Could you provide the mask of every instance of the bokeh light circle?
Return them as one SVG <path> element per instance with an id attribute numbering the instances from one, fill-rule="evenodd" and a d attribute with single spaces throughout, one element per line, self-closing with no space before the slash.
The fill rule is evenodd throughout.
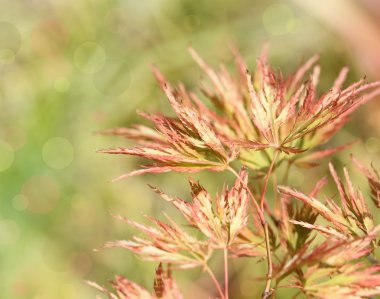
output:
<path id="1" fill-rule="evenodd" d="M 93 75 L 93 79 L 94 85 L 97 89 L 97 90 L 106 95 L 115 96 L 122 94 L 126 90 L 127 90 L 130 84 L 131 78 L 129 67 L 125 61 L 119 60 L 111 59 L 106 62 L 101 70 Z"/>
<path id="2" fill-rule="evenodd" d="M 19 31 L 16 26 L 11 23 L 2 21 L 0 24 L 0 64 L 8 64 L 13 62 L 16 55 L 21 45 L 21 35 Z"/>
<path id="3" fill-rule="evenodd" d="M 293 12 L 287 5 L 283 4 L 272 4 L 266 8 L 263 14 L 262 18 L 265 29 L 270 33 L 274 35 L 283 35 L 288 33 L 295 29 L 297 23 Z"/>
<path id="4" fill-rule="evenodd" d="M 12 147 L 7 143 L 3 141 L 0 140 L 0 172 L 3 171 L 4 171 L 11 167 L 12 164 L 14 159 L 14 151 Z"/>
<path id="5" fill-rule="evenodd" d="M 63 169 L 69 166 L 73 160 L 74 154 L 74 150 L 73 146 L 70 141 L 65 138 L 59 137 L 55 137 L 50 139 L 43 145 L 42 154 L 43 161 L 50 167 L 54 169 Z"/>
<path id="6" fill-rule="evenodd" d="M 85 42 L 76 48 L 74 55 L 74 63 L 76 67 L 84 73 L 91 74 L 95 73 L 100 70 L 103 66 L 106 60 L 106 55 L 104 50 L 98 43 L 92 42 Z"/>

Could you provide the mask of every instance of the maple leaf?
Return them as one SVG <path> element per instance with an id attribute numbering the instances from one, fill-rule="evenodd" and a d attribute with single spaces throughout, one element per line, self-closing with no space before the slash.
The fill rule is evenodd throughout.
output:
<path id="1" fill-rule="evenodd" d="M 332 165 L 328 166 L 338 192 L 338 201 L 329 197 L 322 202 L 316 196 L 327 181 L 326 177 L 320 180 L 308 195 L 286 186 L 278 186 L 274 212 L 267 198 L 267 188 L 272 176 L 283 162 L 288 163 L 287 172 L 292 165 L 307 168 L 317 166 L 321 160 L 347 148 L 353 142 L 333 148 L 324 146 L 349 119 L 350 115 L 361 105 L 380 94 L 380 82 L 367 83 L 362 79 L 346 87 L 344 83 L 348 72 L 344 67 L 329 90 L 319 94 L 317 87 L 321 70 L 317 64 L 318 56 L 313 56 L 289 76 L 275 71 L 268 65 L 266 50 L 258 60 L 256 71 L 250 72 L 240 54 L 234 49 L 238 73 L 233 76 L 224 65 L 214 70 L 191 48 L 189 52 L 209 79 L 199 85 L 203 96 L 188 90 L 181 83 L 173 88 L 156 68 L 152 69 L 176 116 L 140 113 L 154 126 L 135 125 L 131 127 L 107 130 L 101 133 L 133 140 L 136 144 L 130 148 L 120 147 L 102 150 L 102 153 L 139 156 L 152 162 L 117 178 L 119 179 L 144 173 L 218 171 L 230 170 L 236 177 L 235 184 L 230 188 L 224 185 L 221 193 L 213 196 L 198 182 L 190 179 L 191 197 L 189 201 L 167 195 L 156 187 L 152 189 L 177 208 L 197 235 L 195 237 L 175 223 L 173 219 L 166 215 L 167 223 L 148 217 L 154 225 L 145 225 L 117 216 L 144 234 L 145 238 L 135 236 L 130 239 L 105 243 L 104 247 L 123 247 L 148 260 L 170 263 L 179 268 L 202 267 L 211 277 L 222 299 L 229 299 L 228 270 L 228 257 L 259 257 L 266 260 L 268 268 L 263 298 L 270 298 L 283 279 L 290 276 L 297 281 L 295 285 L 309 298 L 362 298 L 380 294 L 380 277 L 379 264 L 367 266 L 367 262 L 378 263 L 373 255 L 378 243 L 379 230 L 360 190 L 355 189 L 346 168 L 343 169 L 343 182 Z M 127 298 L 123 290 L 142 298 L 167 298 L 168 290 L 172 290 L 171 298 L 182 298 L 160 264 L 154 282 L 154 294 L 119 277 L 113 285 L 116 295 L 97 285 L 92 284 L 113 299 Z M 369 170 L 354 159 L 358 167 L 368 179 L 374 203 L 380 208 L 380 179 L 375 170 Z M 224 267 L 224 290 L 207 264 L 214 251 L 223 249 Z M 248 187 L 247 167 L 255 170 L 261 187 L 251 191 Z M 230 165 L 237 162 L 244 165 L 239 174 Z M 249 202 L 256 209 L 249 219 Z M 254 200 L 259 189 L 260 201 Z M 273 176 L 273 184 L 277 186 L 277 180 Z M 250 218 L 254 224 L 249 227 Z"/>
<path id="2" fill-rule="evenodd" d="M 328 268 L 324 268 L 312 267 L 307 270 L 305 274 L 306 279 L 301 283 L 303 292 L 309 296 L 322 299 L 336 298 L 339 299 L 363 299 L 378 295 L 380 294 L 380 265 L 367 267 L 361 263 L 358 263 L 354 265 L 350 264 L 339 268 L 340 269 Z"/>
<path id="3" fill-rule="evenodd" d="M 331 163 L 329 165 L 330 171 L 339 192 L 341 205 L 339 206 L 331 199 L 327 199 L 325 204 L 313 197 L 303 194 L 288 187 L 283 186 L 279 186 L 279 192 L 285 195 L 296 198 L 309 206 L 321 216 L 333 225 L 333 227 L 328 226 L 323 228 L 321 225 L 316 225 L 302 221 L 293 221 L 293 223 L 303 226 L 303 227 L 316 230 L 328 236 L 335 238 L 349 238 L 357 236 L 362 236 L 368 234 L 375 226 L 372 216 L 364 199 L 363 194 L 359 191 L 355 191 L 346 168 L 343 169 L 347 187 L 345 188 Z"/>
<path id="4" fill-rule="evenodd" d="M 279 240 L 284 249 L 288 251 L 292 254 L 302 247 L 308 239 L 311 231 L 309 227 L 293 224 L 300 224 L 297 222 L 307 223 L 309 226 L 313 226 L 317 218 L 318 214 L 311 206 L 305 203 L 298 206 L 294 205 L 289 195 L 282 194 L 280 201 L 280 210 L 276 212 L 278 214 L 277 218 L 279 229 Z M 318 181 L 313 189 L 308 196 L 315 197 L 321 189 L 327 182 L 327 178 L 323 178 Z M 298 221 L 292 219 L 297 219 Z"/>
<path id="5" fill-rule="evenodd" d="M 170 266 L 169 264 L 165 272 L 161 262 L 156 271 L 154 282 L 154 294 L 152 294 L 144 288 L 133 282 L 126 279 L 125 277 L 117 275 L 114 281 L 111 281 L 111 284 L 116 293 L 113 293 L 107 289 L 94 282 L 90 281 L 86 281 L 88 285 L 107 295 L 111 299 L 156 299 L 160 298 L 165 299 L 181 299 L 183 298 L 179 290 L 177 285 L 172 278 L 171 273 Z"/>
<path id="6" fill-rule="evenodd" d="M 380 177 L 378 173 L 372 165 L 372 171 L 367 168 L 356 159 L 353 156 L 352 159 L 353 161 L 357 167 L 367 178 L 370 188 L 373 201 L 378 208 L 380 208 Z"/>
<path id="7" fill-rule="evenodd" d="M 171 171 L 184 172 L 196 172 L 204 170 L 221 171 L 225 170 L 238 154 L 237 146 L 232 141 L 224 141 L 218 137 L 207 119 L 197 110 L 184 92 L 174 90 L 158 71 L 154 68 L 154 72 L 171 105 L 179 119 L 175 119 L 158 114 L 150 115 L 141 113 L 143 116 L 154 123 L 155 127 L 155 131 L 144 126 L 136 126 L 130 129 L 126 128 L 105 131 L 104 134 L 109 135 L 116 135 L 135 140 L 140 141 L 142 145 L 131 148 L 123 148 L 123 147 L 99 150 L 98 152 L 112 154 L 131 155 L 144 157 L 157 163 L 153 165 L 147 165 L 142 169 L 130 172 L 117 178 L 118 179 L 145 173 L 158 173 Z"/>
<path id="8" fill-rule="evenodd" d="M 233 255 L 248 255 L 252 256 L 265 254 L 263 240 L 259 235 L 255 234 L 247 227 L 248 221 L 248 213 L 249 199 L 247 190 L 248 178 L 247 170 L 243 168 L 238 175 L 233 187 L 229 189 L 226 187 L 223 188 L 221 195 L 216 195 L 214 200 L 207 190 L 197 182 L 190 180 L 191 193 L 192 201 L 190 202 L 174 197 L 168 195 L 157 188 L 151 188 L 164 199 L 174 205 L 182 214 L 191 226 L 202 232 L 211 242 L 211 246 L 218 248 L 230 248 Z"/>
<path id="9" fill-rule="evenodd" d="M 380 81 L 366 84 L 363 79 L 343 88 L 348 69 L 343 69 L 330 90 L 319 96 L 316 91 L 321 67 L 315 66 L 318 56 L 314 56 L 292 74 L 284 77 L 281 72 L 275 73 L 268 64 L 266 51 L 258 60 L 257 68 L 253 75 L 247 69 L 246 64 L 236 50 L 235 54 L 238 70 L 238 76 L 231 75 L 225 66 L 221 65 L 220 70 L 214 70 L 192 48 L 189 52 L 208 77 L 211 84 L 202 83 L 200 89 L 214 107 L 207 106 L 196 93 L 188 91 L 181 83 L 174 89 L 156 68 L 152 67 L 153 72 L 176 114 L 174 118 L 158 114 L 150 115 L 142 115 L 154 123 L 154 129 L 144 126 L 106 130 L 104 134 L 121 136 L 138 142 L 137 146 L 130 148 L 123 147 L 100 150 L 99 152 L 113 154 L 123 154 L 144 157 L 155 163 L 119 177 L 120 178 L 147 173 L 158 173 L 171 171 L 184 172 L 196 172 L 204 170 L 221 171 L 227 169 L 230 163 L 237 159 L 243 164 L 251 168 L 264 168 L 269 166 L 274 151 L 280 151 L 279 163 L 284 160 L 298 161 L 299 166 L 316 166 L 316 161 L 343 149 L 348 145 L 320 151 L 310 155 L 298 155 L 326 143 L 348 120 L 349 115 L 364 103 L 380 94 Z"/>
<path id="10" fill-rule="evenodd" d="M 133 252 L 145 260 L 163 262 L 175 264 L 180 268 L 191 268 L 205 265 L 210 256 L 212 251 L 207 242 L 201 241 L 190 235 L 173 221 L 169 216 L 165 215 L 169 221 L 170 225 L 153 218 L 146 216 L 155 226 L 144 225 L 120 216 L 115 216 L 115 218 L 124 222 L 143 232 L 149 239 L 145 239 L 135 236 L 130 240 L 122 240 L 106 242 L 103 246 L 105 248 L 123 248 Z"/>
<path id="11" fill-rule="evenodd" d="M 330 90 L 318 97 L 316 90 L 320 73 L 320 66 L 314 66 L 319 57 L 315 55 L 285 79 L 281 72 L 275 73 L 267 63 L 267 52 L 265 48 L 257 63 L 257 68 L 253 75 L 247 70 L 247 65 L 236 49 L 235 53 L 239 74 L 237 78 L 229 74 L 223 64 L 219 71 L 213 69 L 191 48 L 190 53 L 209 78 L 212 87 L 203 85 L 201 89 L 206 96 L 223 113 L 217 114 L 205 105 L 198 99 L 196 101 L 203 114 L 209 117 L 217 133 L 236 142 L 242 148 L 239 158 L 249 166 L 258 164 L 259 151 L 271 148 L 282 151 L 286 154 L 298 154 L 327 142 L 348 120 L 348 116 L 360 105 L 380 94 L 380 82 L 364 84 L 364 79 L 342 88 L 349 69 L 343 68 Z M 332 150 L 325 150 L 317 155 L 321 158 L 345 148 L 343 146 Z M 242 149 L 252 149 L 256 152 L 247 152 Z M 311 69 L 310 73 L 306 81 L 302 81 Z"/>
<path id="12" fill-rule="evenodd" d="M 290 275 L 294 276 L 297 280 L 297 284 L 306 294 L 313 295 L 317 298 L 326 298 L 321 294 L 329 294 L 331 296 L 340 292 L 346 293 L 345 289 L 350 287 L 351 291 L 364 291 L 365 287 L 358 287 L 366 281 L 362 279 L 362 274 L 367 273 L 368 275 L 367 279 L 370 279 L 367 284 L 368 290 L 374 291 L 378 291 L 379 276 L 378 266 L 368 266 L 358 260 L 364 257 L 368 257 L 372 250 L 372 244 L 379 230 L 377 227 L 366 236 L 352 239 L 338 240 L 327 240 L 320 244 L 312 246 L 312 240 L 306 243 L 290 258 L 284 260 L 279 264 L 275 268 L 274 274 L 278 283 L 286 277 Z M 328 286 L 333 288 L 330 290 L 324 290 L 323 288 Z M 376 272 L 376 275 L 370 276 Z"/>

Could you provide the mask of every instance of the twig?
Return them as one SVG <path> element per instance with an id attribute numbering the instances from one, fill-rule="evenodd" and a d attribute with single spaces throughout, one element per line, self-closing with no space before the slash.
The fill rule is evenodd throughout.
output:
<path id="1" fill-rule="evenodd" d="M 272 276 L 273 268 L 271 252 L 270 244 L 269 239 L 268 223 L 264 220 L 263 226 L 264 230 L 267 256 L 268 266 L 267 279 L 265 289 L 262 295 L 262 298 L 265 299 L 269 298 L 271 294 L 271 289 L 270 291 Z M 276 151 L 274 155 L 273 159 L 268 170 L 268 171 L 263 188 L 260 200 L 260 204 L 261 210 L 262 212 L 264 208 L 265 196 L 269 180 L 271 174 L 277 158 L 280 151 Z"/>
<path id="2" fill-rule="evenodd" d="M 224 267 L 225 291 L 225 299 L 228 299 L 229 297 L 229 281 L 228 264 L 228 249 L 226 248 L 224 248 Z"/>
<path id="3" fill-rule="evenodd" d="M 273 270 L 272 258 L 271 254 L 269 238 L 268 224 L 267 221 L 264 225 L 265 238 L 267 253 L 268 268 L 266 284 L 265 289 L 262 295 L 262 298 L 265 299 L 269 298 L 271 294 L 272 293 L 270 289 L 271 285 L 272 276 Z"/>
<path id="4" fill-rule="evenodd" d="M 227 299 L 229 298 L 225 298 L 225 296 L 221 287 L 219 283 L 211 269 L 207 266 L 209 265 L 205 265 L 205 269 L 206 271 L 210 276 L 213 282 L 216 287 L 221 298 L 222 299 Z"/>
<path id="5" fill-rule="evenodd" d="M 264 204 L 265 196 L 269 180 L 271 174 L 275 163 L 277 159 L 279 152 L 277 149 L 274 155 L 274 156 L 267 173 L 263 188 L 260 200 L 260 203 L 261 211 L 264 211 Z"/>
<path id="6" fill-rule="evenodd" d="M 271 253 L 269 238 L 268 224 L 264 217 L 264 210 L 265 196 L 270 176 L 277 159 L 279 152 L 280 151 L 276 150 L 266 176 L 260 200 L 260 207 L 254 197 L 248 186 L 246 188 L 252 199 L 258 212 L 259 217 L 264 230 L 266 249 L 268 265 L 267 279 L 265 289 L 262 295 L 262 299 L 268 299 L 271 294 L 271 289 L 270 291 L 273 269 Z M 236 171 L 232 167 L 227 168 L 240 180 L 240 178 Z"/>

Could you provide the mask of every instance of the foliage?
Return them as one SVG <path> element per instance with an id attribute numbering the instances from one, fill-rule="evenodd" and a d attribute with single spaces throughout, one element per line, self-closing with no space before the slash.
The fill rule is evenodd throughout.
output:
<path id="1" fill-rule="evenodd" d="M 156 187 L 151 188 L 178 210 L 187 221 L 187 227 L 182 227 L 166 214 L 168 224 L 151 217 L 147 217 L 153 225 L 146 225 L 116 216 L 144 234 L 145 238 L 136 236 L 129 240 L 107 242 L 104 247 L 122 247 L 145 259 L 159 262 L 154 285 L 155 295 L 119 276 L 112 284 L 116 295 L 96 284 L 89 283 L 112 298 L 181 298 L 177 287 L 172 280 L 171 271 L 163 272 L 162 262 L 182 269 L 200 267 L 210 275 L 218 293 L 209 295 L 224 299 L 229 299 L 228 259 L 247 257 L 267 262 L 267 273 L 262 275 L 266 283 L 261 298 L 273 298 L 279 288 L 296 288 L 308 298 L 364 298 L 380 294 L 380 265 L 375 256 L 375 250 L 378 246 L 380 225 L 376 224 L 362 192 L 355 189 L 346 168 L 342 169 L 345 185 L 330 162 L 329 169 L 340 199 L 325 195 L 325 200 L 317 199 L 328 179 L 323 177 L 308 195 L 287 186 L 287 177 L 293 166 L 310 168 L 318 165 L 322 159 L 346 148 L 350 143 L 334 148 L 318 149 L 334 136 L 358 107 L 380 93 L 380 82 L 365 83 L 363 79 L 343 88 L 348 69 L 343 68 L 329 91 L 319 96 L 316 91 L 321 68 L 315 64 L 318 58 L 314 56 L 286 78 L 281 72 L 275 72 L 268 66 L 266 49 L 258 60 L 256 71 L 252 75 L 239 53 L 234 49 L 238 74 L 233 77 L 222 64 L 219 70 L 212 70 L 192 48 L 189 52 L 210 80 L 200 85 L 202 96 L 188 90 L 181 84 L 174 89 L 156 68 L 151 68 L 177 116 L 172 117 L 156 114 L 141 114 L 155 124 L 153 128 L 137 125 L 132 128 L 119 128 L 102 132 L 108 135 L 116 135 L 134 140 L 139 144 L 132 148 L 113 148 L 99 151 L 104 153 L 139 156 L 153 162 L 118 178 L 123 178 L 144 173 L 218 171 L 229 171 L 237 177 L 232 188 L 224 186 L 219 195 L 213 196 L 198 182 L 190 179 L 191 201 L 168 195 Z M 373 202 L 379 207 L 380 179 L 375 170 L 369 170 L 354 158 L 355 164 L 368 179 Z M 225 276 L 223 284 L 218 281 L 208 263 L 217 250 L 223 251 Z M 274 198 L 269 198 L 267 189 L 271 180 L 274 185 Z M 284 178 L 278 187 L 276 176 L 281 171 L 285 172 Z"/>

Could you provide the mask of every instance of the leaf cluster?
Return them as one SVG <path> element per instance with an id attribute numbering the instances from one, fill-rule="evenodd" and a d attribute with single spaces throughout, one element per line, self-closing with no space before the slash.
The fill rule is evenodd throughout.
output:
<path id="1" fill-rule="evenodd" d="M 261 276 L 266 283 L 261 298 L 275 298 L 278 288 L 294 288 L 308 298 L 365 298 L 380 294 L 380 264 L 374 255 L 380 241 L 380 228 L 367 205 L 367 195 L 354 187 L 346 167 L 341 178 L 330 162 L 329 167 L 331 179 L 335 184 L 338 198 L 325 196 L 321 199 L 321 190 L 328 181 L 326 177 L 317 182 L 313 190 L 306 194 L 287 185 L 287 176 L 294 166 L 310 168 L 317 166 L 323 159 L 349 146 L 351 142 L 336 148 L 318 149 L 332 138 L 348 120 L 349 116 L 361 105 L 380 93 L 379 82 L 365 83 L 363 79 L 343 88 L 348 69 L 344 68 L 328 91 L 318 95 L 317 86 L 320 74 L 320 66 L 316 64 L 318 57 L 314 56 L 287 77 L 269 67 L 265 50 L 258 60 L 256 72 L 251 73 L 239 53 L 234 50 L 238 75 L 231 75 L 223 64 L 217 71 L 211 67 L 191 48 L 190 53 L 209 79 L 200 85 L 201 95 L 188 90 L 182 85 L 173 88 L 158 70 L 152 66 L 153 72 L 177 116 L 171 117 L 159 114 L 141 114 L 153 123 L 153 127 L 137 125 L 131 128 L 121 128 L 104 131 L 102 134 L 119 136 L 136 141 L 137 145 L 131 148 L 120 147 L 102 150 L 101 153 L 140 156 L 152 162 L 117 179 L 145 173 L 217 171 L 230 171 L 237 179 L 232 187 L 223 186 L 220 194 L 212 195 L 198 182 L 190 179 L 190 200 L 171 196 L 155 187 L 151 187 L 159 196 L 176 208 L 188 224 L 183 228 L 166 214 L 166 222 L 147 216 L 150 225 L 138 223 L 120 216 L 114 216 L 141 232 L 143 237 L 135 235 L 132 239 L 107 242 L 103 247 L 121 247 L 133 252 L 143 259 L 159 262 L 154 285 L 154 294 L 118 275 L 112 284 L 116 294 L 94 283 L 90 284 L 113 299 L 140 298 L 182 298 L 169 270 L 165 272 L 161 263 L 184 269 L 198 267 L 208 274 L 215 285 L 218 298 L 229 299 L 228 259 L 247 257 L 267 262 L 267 273 Z M 380 178 L 374 168 L 369 170 L 353 157 L 354 163 L 368 179 L 373 202 L 380 209 Z M 208 265 L 217 250 L 223 251 L 225 279 L 223 284 L 218 281 Z M 283 165 L 285 176 L 278 186 L 277 174 Z M 269 198 L 267 191 L 270 181 L 274 186 L 274 198 Z M 208 99 L 207 105 L 200 97 Z"/>

